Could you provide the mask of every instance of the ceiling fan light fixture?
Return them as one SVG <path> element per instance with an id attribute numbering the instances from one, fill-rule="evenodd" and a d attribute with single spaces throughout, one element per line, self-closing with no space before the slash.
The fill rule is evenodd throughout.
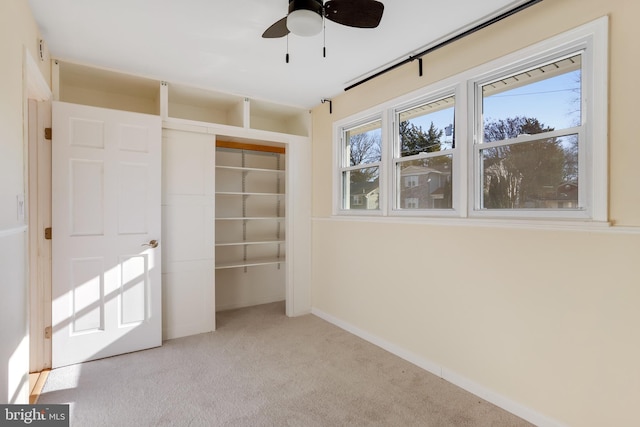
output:
<path id="1" fill-rule="evenodd" d="M 321 32 L 323 23 L 322 16 L 318 13 L 312 10 L 304 9 L 298 9 L 288 14 L 286 22 L 288 30 L 294 34 L 301 36 L 313 36 Z"/>

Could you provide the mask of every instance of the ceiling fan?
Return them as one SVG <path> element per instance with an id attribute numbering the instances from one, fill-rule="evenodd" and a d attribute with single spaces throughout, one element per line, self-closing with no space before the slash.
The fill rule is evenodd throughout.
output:
<path id="1" fill-rule="evenodd" d="M 323 22 L 325 18 L 331 21 L 347 26 L 359 28 L 373 28 L 377 27 L 382 17 L 384 6 L 381 2 L 374 0 L 329 0 L 325 2 L 321 0 L 289 0 L 289 11 L 287 16 L 274 23 L 262 34 L 262 38 L 278 38 L 283 37 L 291 33 L 302 36 L 312 36 L 317 34 L 323 29 Z"/>

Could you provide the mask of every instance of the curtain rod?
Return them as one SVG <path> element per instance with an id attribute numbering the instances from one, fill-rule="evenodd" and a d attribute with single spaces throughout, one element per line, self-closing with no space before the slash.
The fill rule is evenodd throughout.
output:
<path id="1" fill-rule="evenodd" d="M 470 35 L 476 32 L 502 20 L 542 1 L 543 0 L 531 0 L 479 24 L 434 46 L 430 47 L 415 55 L 410 56 L 406 59 L 401 61 L 386 68 L 351 85 L 343 89 L 347 91 L 377 77 L 405 64 L 411 62 L 447 45 Z"/>

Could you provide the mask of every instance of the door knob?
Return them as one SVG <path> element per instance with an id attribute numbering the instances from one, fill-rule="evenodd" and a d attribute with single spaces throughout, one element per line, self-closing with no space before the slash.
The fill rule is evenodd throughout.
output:
<path id="1" fill-rule="evenodd" d="M 149 243 L 145 243 L 140 246 L 148 246 L 152 248 L 156 248 L 158 245 L 159 244 L 157 240 L 150 240 Z"/>

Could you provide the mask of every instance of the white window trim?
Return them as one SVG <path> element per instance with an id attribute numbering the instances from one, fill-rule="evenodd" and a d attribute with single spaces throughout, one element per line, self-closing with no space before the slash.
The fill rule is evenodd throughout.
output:
<path id="1" fill-rule="evenodd" d="M 457 134 L 463 131 L 460 127 L 460 122 L 457 111 L 461 110 L 458 98 L 460 94 L 462 85 L 453 77 L 430 86 L 418 92 L 414 92 L 406 101 L 399 103 L 399 99 L 391 103 L 389 115 L 392 125 L 388 149 L 390 165 L 387 169 L 391 175 L 390 179 L 392 187 L 388 189 L 388 204 L 387 208 L 391 215 L 401 217 L 459 217 L 464 214 L 460 209 L 460 200 L 459 195 L 461 191 L 460 185 L 461 177 L 455 170 L 462 167 L 459 145 L 464 145 L 464 133 Z M 462 143 L 456 138 L 456 149 L 425 154 L 424 158 L 451 155 L 452 159 L 452 209 L 404 209 L 394 206 L 394 200 L 399 200 L 399 194 L 396 193 L 398 186 L 395 169 L 398 160 L 409 160 L 405 158 L 397 158 L 396 139 L 399 129 L 398 116 L 401 111 L 453 95 L 455 99 L 454 106 L 455 114 L 454 135 L 463 135 Z M 451 84 L 452 79 L 456 84 Z"/>
<path id="2" fill-rule="evenodd" d="M 470 169 L 468 199 L 470 217 L 546 219 L 568 219 L 606 222 L 608 209 L 607 202 L 608 180 L 607 167 L 608 161 L 607 124 L 608 34 L 608 17 L 603 17 L 589 23 L 475 68 L 475 76 L 467 81 L 468 90 L 475 95 L 474 101 L 469 103 L 469 125 L 473 132 L 473 150 L 469 165 Z M 583 55 L 582 94 L 584 133 L 580 135 L 584 142 L 584 149 L 579 152 L 582 173 L 580 191 L 584 191 L 585 210 L 480 210 L 478 180 L 480 170 L 477 140 L 482 125 L 475 122 L 475 111 L 479 111 L 481 100 L 476 91 L 476 85 L 489 81 L 502 74 L 508 74 L 516 70 L 584 49 Z M 590 120 L 584 121 L 585 115 Z"/>
<path id="3" fill-rule="evenodd" d="M 479 221 L 495 224 L 505 221 L 511 224 L 537 227 L 545 224 L 556 227 L 565 223 L 567 227 L 584 226 L 590 223 L 598 227 L 608 223 L 608 17 L 604 16 L 586 24 L 476 67 L 338 121 L 334 122 L 333 203 L 332 214 L 338 218 L 350 217 L 354 220 L 365 220 L 372 216 L 385 220 L 415 223 L 440 223 L 447 218 L 459 218 L 475 224 Z M 589 173 L 585 198 L 589 214 L 577 216 L 575 209 L 568 212 L 539 210 L 503 215 L 495 210 L 475 211 L 476 158 L 473 154 L 477 129 L 475 125 L 475 83 L 482 80 L 541 58 L 557 56 L 562 52 L 578 51 L 580 46 L 588 48 L 583 54 L 591 69 L 583 74 L 583 102 L 589 106 L 589 119 L 585 124 L 587 150 L 581 150 L 580 161 L 586 163 Z M 458 173 L 453 177 L 453 210 L 421 210 L 417 212 L 392 210 L 395 180 L 387 175 L 392 174 L 393 146 L 395 111 L 422 100 L 435 98 L 448 91 L 456 96 L 455 124 L 456 146 L 452 169 Z M 340 169 L 341 155 L 340 151 L 342 130 L 376 118 L 382 118 L 382 158 L 380 172 L 380 209 L 375 211 L 358 211 L 342 209 L 342 195 Z"/>
<path id="4" fill-rule="evenodd" d="M 386 215 L 385 202 L 387 196 L 384 191 L 386 179 L 386 171 L 384 165 L 387 165 L 386 152 L 386 136 L 384 131 L 387 125 L 386 116 L 378 109 L 373 109 L 356 116 L 352 116 L 347 120 L 334 123 L 333 129 L 334 139 L 333 186 L 334 190 L 333 207 L 333 214 L 343 216 L 382 216 Z M 381 161 L 365 165 L 352 166 L 346 167 L 342 166 L 345 154 L 344 131 L 370 122 L 374 122 L 380 120 L 381 122 Z M 379 167 L 379 209 L 374 210 L 362 209 L 346 209 L 343 207 L 344 195 L 344 190 L 342 180 L 342 172 L 348 170 L 356 170 L 365 167 Z"/>

